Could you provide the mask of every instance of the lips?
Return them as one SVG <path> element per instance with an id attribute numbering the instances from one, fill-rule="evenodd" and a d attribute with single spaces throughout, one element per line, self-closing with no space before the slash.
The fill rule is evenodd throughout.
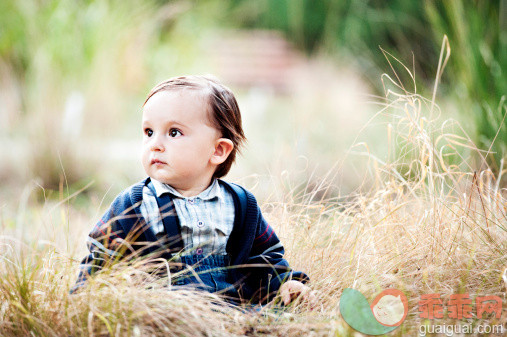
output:
<path id="1" fill-rule="evenodd" d="M 167 164 L 167 163 L 158 159 L 152 159 L 151 161 L 151 165 L 163 164 Z"/>

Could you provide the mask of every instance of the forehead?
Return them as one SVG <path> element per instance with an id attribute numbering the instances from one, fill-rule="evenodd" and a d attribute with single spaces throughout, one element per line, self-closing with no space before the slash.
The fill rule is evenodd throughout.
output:
<path id="1" fill-rule="evenodd" d="M 200 89 L 172 89 L 170 90 L 162 90 L 151 96 L 144 106 L 143 111 L 143 120 L 156 118 L 159 119 L 168 119 L 172 120 L 176 119 L 181 121 L 194 122 L 200 121 L 209 124 L 209 109 L 208 98 L 204 90 Z"/>

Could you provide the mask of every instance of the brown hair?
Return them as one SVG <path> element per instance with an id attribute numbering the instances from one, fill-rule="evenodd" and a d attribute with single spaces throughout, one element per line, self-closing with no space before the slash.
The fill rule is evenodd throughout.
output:
<path id="1" fill-rule="evenodd" d="M 231 90 L 222 84 L 213 76 L 208 75 L 204 76 L 191 75 L 193 76 L 187 76 L 173 77 L 158 84 L 151 90 L 143 105 L 155 94 L 161 91 L 165 91 L 186 89 L 201 90 L 209 106 L 209 115 L 211 123 L 221 134 L 221 137 L 230 139 L 234 145 L 233 149 L 226 160 L 216 168 L 213 176 L 217 178 L 225 176 L 229 171 L 236 157 L 236 154 L 240 152 L 240 148 L 246 140 L 242 127 L 241 114 L 235 97 Z"/>

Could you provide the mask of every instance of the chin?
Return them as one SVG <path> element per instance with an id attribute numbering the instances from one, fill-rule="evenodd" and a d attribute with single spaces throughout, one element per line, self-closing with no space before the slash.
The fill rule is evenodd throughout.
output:
<path id="1" fill-rule="evenodd" d="M 166 184 L 170 184 L 171 182 L 171 180 L 166 177 L 158 175 L 154 174 L 156 175 L 150 175 L 151 178 L 156 180 L 162 183 Z"/>
<path id="2" fill-rule="evenodd" d="M 167 176 L 163 174 L 161 174 L 158 172 L 148 171 L 146 172 L 149 177 L 163 183 L 168 183 L 167 181 L 169 180 Z"/>

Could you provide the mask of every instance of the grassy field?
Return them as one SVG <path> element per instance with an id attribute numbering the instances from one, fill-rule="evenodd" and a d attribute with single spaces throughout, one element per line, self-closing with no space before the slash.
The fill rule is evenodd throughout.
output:
<path id="1" fill-rule="evenodd" d="M 383 141 L 388 154 L 377 155 L 367 143 L 354 143 L 346 157 L 318 179 L 301 180 L 289 170 L 235 180 L 263 196 L 262 210 L 284 244 L 287 258 L 294 269 L 306 271 L 311 279 L 311 287 L 318 292 L 319 306 L 313 311 L 300 302 L 278 311 L 272 304 L 255 313 L 225 306 L 218 296 L 184 291 L 168 291 L 163 280 L 154 279 L 139 265 L 129 266 L 119 264 L 96 276 L 85 290 L 71 297 L 68 292 L 76 277 L 78 263 L 85 253 L 84 240 L 90 227 L 104 209 L 112 195 L 88 193 L 86 188 L 69 191 L 63 179 L 58 197 L 47 198 L 41 203 L 33 202 L 32 194 L 41 194 L 41 188 L 34 185 L 25 189 L 15 207 L 1 206 L 0 311 L 0 336 L 167 336 L 225 336 L 250 335 L 353 336 L 357 334 L 340 318 L 339 301 L 344 287 L 360 290 L 370 301 L 383 289 L 396 288 L 403 291 L 409 300 L 409 312 L 406 320 L 392 335 L 416 335 L 423 324 L 505 324 L 505 317 L 499 319 L 489 316 L 458 321 L 447 318 L 431 321 L 419 318 L 418 303 L 422 294 L 440 293 L 445 304 L 452 294 L 470 293 L 470 297 L 496 295 L 504 299 L 505 282 L 502 276 L 507 265 L 507 203 L 503 162 L 498 174 L 494 174 L 486 165 L 487 152 L 477 148 L 456 121 L 442 120 L 439 108 L 432 100 L 406 91 L 400 83 L 385 76 L 386 92 L 381 109 L 369 124 L 385 127 Z M 363 182 L 362 186 L 344 194 L 339 185 L 341 168 L 352 164 Z M 360 166 L 355 158 L 364 158 Z"/>
<path id="2" fill-rule="evenodd" d="M 473 318 L 458 320 L 445 317 L 429 321 L 419 317 L 421 295 L 440 293 L 446 308 L 451 295 L 498 296 L 505 302 L 507 275 L 507 205 L 505 151 L 506 145 L 505 16 L 506 0 L 461 2 L 353 1 L 261 1 L 253 6 L 251 1 L 65 1 L 6 0 L 0 2 L 0 284 L 0 336 L 358 336 L 340 317 L 339 302 L 345 287 L 360 290 L 370 302 L 385 288 L 396 288 L 407 294 L 409 309 L 406 321 L 390 335 L 413 336 L 432 325 L 506 326 L 507 315 L 477 317 L 474 302 Z M 280 309 L 273 303 L 256 312 L 227 306 L 217 295 L 167 290 L 167 280 L 153 278 L 142 263 L 131 265 L 120 263 L 93 278 L 88 287 L 72 297 L 67 293 L 75 281 L 79 262 L 86 254 L 85 237 L 116 194 L 144 175 L 138 160 L 140 107 L 149 88 L 162 79 L 181 74 L 214 72 L 209 50 L 220 46 L 223 32 L 244 34 L 274 28 L 293 44 L 295 59 L 301 59 L 287 93 L 275 93 L 268 87 L 233 88 L 242 110 L 248 144 L 228 178 L 249 188 L 261 202 L 263 213 L 282 241 L 292 268 L 308 273 L 311 287 L 318 293 L 319 305 L 312 311 L 302 302 Z M 440 62 L 435 62 L 445 33 L 454 49 L 451 59 L 445 37 Z M 385 89 L 385 96 L 371 96 L 372 87 Z M 393 57 L 411 60 L 407 68 Z M 436 87 L 430 85 L 436 71 Z M 449 63 L 444 78 L 441 71 Z"/>

